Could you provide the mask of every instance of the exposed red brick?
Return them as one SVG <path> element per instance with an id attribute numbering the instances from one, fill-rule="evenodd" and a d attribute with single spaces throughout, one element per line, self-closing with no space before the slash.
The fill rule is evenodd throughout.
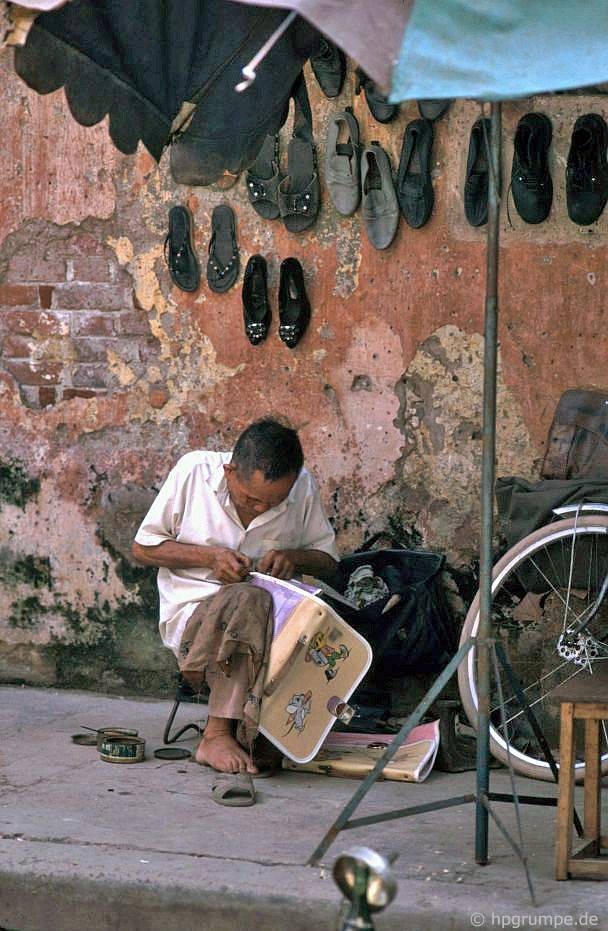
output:
<path id="1" fill-rule="evenodd" d="M 45 309 L 50 309 L 52 305 L 53 292 L 54 290 L 52 286 L 46 285 L 40 285 L 38 289 L 39 290 L 40 306 Z"/>
<path id="2" fill-rule="evenodd" d="M 128 335 L 149 335 L 150 327 L 146 313 L 133 311 L 131 312 L 123 312 L 117 319 L 118 330 L 121 334 Z"/>
<path id="3" fill-rule="evenodd" d="M 108 253 L 108 247 L 93 236 L 93 235 L 86 233 L 81 233 L 70 238 L 65 245 L 65 254 L 69 256 L 77 255 L 82 256 L 102 256 Z"/>
<path id="4" fill-rule="evenodd" d="M 63 367 L 61 362 L 53 361 L 45 361 L 38 363 L 31 363 L 19 360 L 3 360 L 3 366 L 21 385 L 42 386 L 52 384 L 58 384 L 60 381 Z"/>
<path id="5" fill-rule="evenodd" d="M 105 388 L 114 383 L 114 379 L 106 365 L 100 364 L 85 364 L 74 365 L 72 376 L 72 383 L 74 387 L 95 388 Z"/>
<path id="6" fill-rule="evenodd" d="M 17 253 L 10 259 L 7 272 L 7 282 L 60 282 L 65 280 L 66 260 L 59 255 L 54 254 L 47 256 L 41 252 L 39 253 L 29 248 L 27 252 Z"/>
<path id="7" fill-rule="evenodd" d="M 5 284 L 0 286 L 0 305 L 7 306 L 38 306 L 39 295 L 36 287 L 25 285 L 15 285 Z"/>
<path id="8" fill-rule="evenodd" d="M 45 407 L 56 403 L 57 397 L 57 392 L 56 388 L 48 386 L 39 387 L 38 393 L 40 406 Z"/>
<path id="9" fill-rule="evenodd" d="M 148 398 L 151 406 L 156 409 L 160 409 L 167 403 L 169 396 L 167 389 L 164 387 L 152 387 L 149 391 Z"/>
<path id="10" fill-rule="evenodd" d="M 74 336 L 115 336 L 115 317 L 99 315 L 92 312 L 88 312 L 79 316 L 74 315 L 72 323 L 72 332 Z"/>
<path id="11" fill-rule="evenodd" d="M 48 311 L 12 310 L 2 313 L 0 310 L 0 322 L 3 328 L 13 333 L 22 334 L 36 334 L 43 336 L 59 335 L 66 330 L 66 320 L 61 316 Z"/>
<path id="12" fill-rule="evenodd" d="M 129 289 L 119 286 L 96 284 L 85 284 L 73 282 L 61 285 L 55 289 L 55 305 L 60 308 L 69 310 L 74 309 L 90 309 L 102 311 L 117 311 L 130 309 L 132 305 L 131 293 Z"/>
<path id="13" fill-rule="evenodd" d="M 84 337 L 73 340 L 73 345 L 76 359 L 81 362 L 107 362 L 107 348 L 116 349 L 117 340 L 109 340 L 96 337 L 94 338 Z"/>
<path id="14" fill-rule="evenodd" d="M 142 361 L 147 362 L 157 360 L 160 353 L 159 342 L 157 338 L 153 337 L 149 337 L 148 339 L 139 341 L 139 357 Z"/>
<path id="15" fill-rule="evenodd" d="M 64 388 L 62 395 L 64 400 L 67 400 L 75 398 L 89 398 L 97 396 L 99 392 L 92 389 L 78 388 Z"/>
<path id="16" fill-rule="evenodd" d="M 73 280 L 79 282 L 108 282 L 112 280 L 112 275 L 110 265 L 108 258 L 99 256 L 87 256 L 74 258 L 71 263 Z"/>
<path id="17" fill-rule="evenodd" d="M 24 336 L 16 335 L 8 335 L 2 342 L 2 353 L 5 358 L 27 358 L 30 356 L 32 339 Z"/>

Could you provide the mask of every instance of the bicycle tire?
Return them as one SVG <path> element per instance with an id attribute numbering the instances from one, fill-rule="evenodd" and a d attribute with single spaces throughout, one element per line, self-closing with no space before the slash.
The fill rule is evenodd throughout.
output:
<path id="1" fill-rule="evenodd" d="M 520 610 L 526 596 L 538 597 L 538 606 L 544 603 L 536 590 L 547 585 L 547 573 L 553 570 L 553 561 L 564 549 L 564 543 L 575 543 L 565 555 L 570 561 L 566 601 L 561 593 L 564 589 L 558 586 L 546 591 L 543 613 L 548 600 L 556 604 L 558 611 L 575 612 L 569 605 L 578 603 L 586 593 L 589 602 L 598 586 L 597 579 L 608 571 L 608 516 L 588 516 L 563 519 L 542 527 L 525 537 L 506 552 L 492 570 L 492 636 L 502 636 L 500 626 L 505 623 L 505 605 L 511 604 L 511 620 L 528 609 Z M 547 781 L 553 781 L 551 769 L 546 760 L 516 746 L 510 736 L 502 734 L 498 709 L 491 712 L 490 735 L 490 753 L 506 765 L 510 756 L 514 770 L 522 775 Z M 458 680 L 461 699 L 471 725 L 477 727 L 476 651 L 473 647 L 458 668 Z M 551 678 L 561 670 L 575 674 L 583 668 L 558 656 L 554 662 L 563 664 L 546 674 L 541 670 L 539 681 L 529 683 L 514 669 L 522 685 L 529 691 L 534 688 L 540 689 L 540 698 L 536 699 L 553 730 L 559 725 L 559 708 L 557 704 L 557 726 L 547 709 L 551 704 Z M 507 642 L 515 630 L 520 632 L 515 639 L 524 638 L 542 640 L 542 622 L 537 615 L 527 626 L 519 620 L 508 631 Z M 466 616 L 461 635 L 460 645 L 476 635 L 479 623 L 479 591 Z M 580 782 L 584 777 L 584 762 L 578 760 L 575 765 L 575 779 Z M 598 614 L 598 624 L 608 620 L 608 605 L 603 605 Z M 608 745 L 601 761 L 602 773 L 608 773 Z M 542 645 L 535 655 L 548 657 L 548 648 Z M 531 663 L 530 657 L 522 653 L 522 669 Z M 589 556 L 589 565 L 585 565 L 585 551 L 596 556 Z M 595 571 L 591 579 L 592 559 L 596 559 Z M 555 579 L 560 579 L 560 570 L 555 568 Z M 508 642 L 511 651 L 510 662 L 514 653 L 513 644 Z M 546 636 L 545 646 L 551 642 Z M 517 588 L 517 599 L 512 593 Z M 549 680 L 546 686 L 542 684 L 545 679 Z M 515 701 L 512 694 L 508 701 Z"/>

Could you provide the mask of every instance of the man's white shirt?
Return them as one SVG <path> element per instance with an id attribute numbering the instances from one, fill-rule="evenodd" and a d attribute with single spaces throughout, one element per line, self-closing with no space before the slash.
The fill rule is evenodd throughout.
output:
<path id="1" fill-rule="evenodd" d="M 334 531 L 323 511 L 315 479 L 303 467 L 287 498 L 277 506 L 259 515 L 245 529 L 230 498 L 223 468 L 231 459 L 231 452 L 194 451 L 183 456 L 171 471 L 136 534 L 135 541 L 143 546 L 156 546 L 169 539 L 184 544 L 227 547 L 241 552 L 252 559 L 259 559 L 270 549 L 311 549 L 323 551 L 338 560 Z M 213 571 L 205 568 L 173 569 L 162 567 L 157 571 L 160 602 L 160 631 L 163 643 L 177 655 L 182 635 L 188 619 L 200 601 L 216 592 L 220 584 L 213 581 Z"/>

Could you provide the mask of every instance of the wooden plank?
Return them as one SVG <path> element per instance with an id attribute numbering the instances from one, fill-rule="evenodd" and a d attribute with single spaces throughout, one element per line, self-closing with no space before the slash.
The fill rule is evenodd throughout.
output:
<path id="1" fill-rule="evenodd" d="M 595 848 L 594 853 L 599 855 L 599 839 L 601 832 L 601 819 L 600 796 L 601 787 L 600 774 L 600 721 L 587 719 L 585 723 L 585 743 L 584 747 L 585 761 L 584 796 L 584 837 L 593 841 Z"/>
<path id="2" fill-rule="evenodd" d="M 560 745 L 559 790 L 556 823 L 556 880 L 568 880 L 568 866 L 572 848 L 573 811 L 574 793 L 574 704 L 569 702 L 563 702 L 561 708 Z"/>

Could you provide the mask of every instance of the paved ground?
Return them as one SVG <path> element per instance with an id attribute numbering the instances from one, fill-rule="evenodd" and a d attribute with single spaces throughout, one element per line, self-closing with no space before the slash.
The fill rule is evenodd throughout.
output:
<path id="1" fill-rule="evenodd" d="M 537 902 L 532 906 L 522 866 L 496 826 L 490 829 L 490 863 L 482 868 L 474 863 L 474 807 L 469 804 L 342 832 L 318 868 L 305 864 L 358 785 L 353 781 L 291 772 L 258 783 L 258 805 L 244 809 L 221 808 L 210 799 L 211 773 L 193 763 L 160 762 L 151 753 L 160 744 L 170 702 L 110 698 L 86 693 L 7 687 L 0 689 L 0 927 L 12 931 L 219 931 L 235 928 L 254 931 L 335 929 L 340 897 L 330 872 L 334 859 L 345 848 L 363 844 L 386 854 L 397 853 L 393 869 L 399 885 L 395 901 L 374 920 L 379 931 L 470 928 L 585 927 L 608 929 L 608 883 L 580 881 L 556 882 L 553 878 L 554 808 L 527 805 L 523 808 L 525 840 Z M 449 774 L 434 772 L 424 784 L 376 783 L 358 810 L 357 817 L 474 792 L 475 773 Z M 147 741 L 147 760 L 140 765 L 120 766 L 102 762 L 94 748 L 74 746 L 69 737 L 83 725 L 98 727 L 108 725 L 136 726 Z M 518 779 L 519 793 L 555 795 L 553 786 Z M 502 803 L 495 808 L 506 824 L 515 831 L 514 806 Z M 492 790 L 509 791 L 506 771 L 492 771 Z M 191 706 L 182 706 L 180 717 L 185 721 Z"/>

